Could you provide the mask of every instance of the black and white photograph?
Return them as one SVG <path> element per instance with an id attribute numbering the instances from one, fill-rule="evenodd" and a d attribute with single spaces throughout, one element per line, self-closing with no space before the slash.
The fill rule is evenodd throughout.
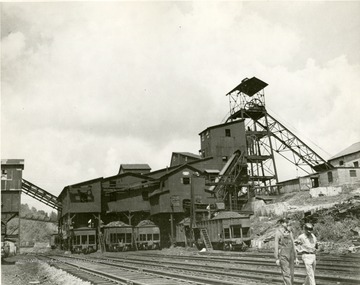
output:
<path id="1" fill-rule="evenodd" d="M 360 1 L 49 1 L 0 1 L 1 35 L 1 284 L 85 285 L 96 284 L 159 285 L 199 284 L 220 285 L 305 285 L 360 284 Z"/>

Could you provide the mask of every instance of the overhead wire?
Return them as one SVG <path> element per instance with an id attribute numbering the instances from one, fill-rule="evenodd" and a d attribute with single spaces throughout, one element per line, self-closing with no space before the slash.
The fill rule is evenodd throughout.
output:
<path id="1" fill-rule="evenodd" d="M 290 126 L 294 131 L 295 132 L 299 134 L 303 137 L 304 137 L 315 146 L 321 150 L 328 155 L 331 156 L 331 154 L 324 149 L 311 139 L 303 133 L 301 132 L 289 122 L 282 117 L 270 108 L 268 106 L 267 109 L 268 109 L 284 122 L 286 123 L 286 127 Z"/>

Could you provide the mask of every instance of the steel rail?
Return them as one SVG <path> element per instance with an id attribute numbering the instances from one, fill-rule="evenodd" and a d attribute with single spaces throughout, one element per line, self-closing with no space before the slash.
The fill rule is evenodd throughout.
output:
<path id="1" fill-rule="evenodd" d="M 159 254 L 142 254 L 140 256 L 147 256 L 152 258 L 156 257 L 157 258 L 162 258 L 181 259 L 190 260 L 218 262 L 228 262 L 236 264 L 247 264 L 251 265 L 252 264 L 256 265 L 269 266 L 276 266 L 275 261 L 273 257 L 265 259 L 261 257 L 231 257 L 231 261 L 228 257 L 200 256 L 176 256 L 178 255 L 171 256 L 167 256 Z M 341 263 L 337 260 L 333 262 L 329 261 L 325 261 L 318 258 L 316 268 L 320 270 L 345 271 L 343 272 L 360 271 L 360 264 L 355 262 L 360 260 L 353 261 L 351 265 L 343 263 Z M 131 254 L 134 255 L 139 256 L 140 254 L 135 254 Z M 300 264 L 299 268 L 303 266 Z"/>
<path id="2" fill-rule="evenodd" d="M 125 267 L 134 270 L 141 268 L 141 272 L 153 273 L 165 275 L 169 277 L 176 276 L 179 278 L 199 282 L 205 282 L 205 284 L 230 284 L 232 283 L 224 283 L 226 278 L 240 282 L 243 278 L 255 280 L 272 281 L 281 282 L 282 279 L 279 270 L 255 268 L 253 264 L 251 268 L 244 268 L 234 267 L 235 263 L 231 268 L 228 264 L 215 266 L 216 265 L 200 265 L 197 263 L 187 263 L 185 266 L 183 260 L 177 262 L 173 261 L 169 261 L 159 262 L 159 258 L 154 258 L 153 260 L 135 259 L 128 256 L 114 258 L 113 256 L 110 263 L 110 258 L 83 259 L 81 260 L 88 261 L 92 260 L 99 264 Z M 319 285 L 324 284 L 346 284 L 359 284 L 360 278 L 356 278 L 337 276 L 330 276 L 327 274 L 318 275 L 317 274 L 317 280 Z M 306 274 L 300 273 L 295 273 L 295 284 L 302 284 L 301 280 L 304 280 Z M 234 282 L 232 281 L 225 281 L 228 282 Z M 167 272 L 171 270 L 173 272 Z"/>

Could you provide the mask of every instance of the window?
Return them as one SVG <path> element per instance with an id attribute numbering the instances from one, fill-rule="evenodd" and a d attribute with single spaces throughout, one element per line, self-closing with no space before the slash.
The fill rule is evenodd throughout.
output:
<path id="1" fill-rule="evenodd" d="M 6 181 L 7 177 L 7 170 L 6 169 L 2 169 L 1 175 L 1 179 L 5 179 Z"/>
<path id="2" fill-rule="evenodd" d="M 329 172 L 327 173 L 328 177 L 328 182 L 331 183 L 333 182 L 333 177 L 332 172 Z"/>
<path id="3" fill-rule="evenodd" d="M 77 188 L 76 191 L 77 189 L 77 194 L 74 194 L 74 198 L 76 202 L 91 202 L 95 199 L 94 198 L 92 194 L 91 186 L 87 186 L 89 187 Z"/>
<path id="4" fill-rule="evenodd" d="M 147 234 L 147 240 L 150 241 L 152 240 L 152 234 Z"/>
<path id="5" fill-rule="evenodd" d="M 225 239 L 229 239 L 230 237 L 230 229 L 228 228 L 224 228 L 224 237 Z"/>
<path id="6" fill-rule="evenodd" d="M 126 242 L 125 239 L 125 233 L 120 233 L 119 235 L 118 233 L 117 239 L 118 237 L 118 241 L 122 242 Z"/>
<path id="7" fill-rule="evenodd" d="M 225 136 L 227 137 L 231 137 L 231 130 L 229 129 L 225 129 Z"/>
<path id="8" fill-rule="evenodd" d="M 233 234 L 233 238 L 241 238 L 241 226 L 239 225 L 234 226 L 232 228 Z"/>
<path id="9" fill-rule="evenodd" d="M 250 230 L 249 229 L 251 228 L 246 227 L 248 228 L 242 228 L 242 231 L 243 237 L 250 237 Z"/>
<path id="10" fill-rule="evenodd" d="M 344 165 L 344 161 L 342 160 L 340 160 L 339 163 L 340 166 L 343 166 Z"/>
<path id="11" fill-rule="evenodd" d="M 182 179 L 182 184 L 186 185 L 190 184 L 190 177 L 184 177 L 180 178 Z"/>
<path id="12" fill-rule="evenodd" d="M 88 236 L 85 235 L 81 236 L 81 244 L 87 244 L 87 237 Z"/>
<path id="13" fill-rule="evenodd" d="M 350 177 L 357 177 L 356 172 L 356 170 L 350 170 Z"/>
<path id="14" fill-rule="evenodd" d="M 111 188 L 115 188 L 116 186 L 116 181 L 110 181 L 109 184 L 110 189 Z"/>
<path id="15" fill-rule="evenodd" d="M 183 209 L 190 209 L 191 203 L 190 199 L 184 199 L 182 203 Z"/>
<path id="16" fill-rule="evenodd" d="M 87 202 L 88 201 L 88 197 L 87 193 L 84 193 L 80 192 L 80 202 Z"/>
<path id="17" fill-rule="evenodd" d="M 89 244 L 95 244 L 95 235 L 89 235 Z"/>
<path id="18" fill-rule="evenodd" d="M 354 167 L 359 167 L 359 163 L 360 162 L 356 161 L 352 164 L 354 164 Z"/>

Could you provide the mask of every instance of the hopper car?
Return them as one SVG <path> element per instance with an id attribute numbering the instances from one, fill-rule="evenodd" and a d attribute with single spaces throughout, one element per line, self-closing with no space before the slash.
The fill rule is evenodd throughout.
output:
<path id="1" fill-rule="evenodd" d="M 214 249 L 225 250 L 232 250 L 243 251 L 247 249 L 251 244 L 250 214 L 240 214 L 235 212 L 225 211 L 224 212 L 220 212 L 215 216 L 213 218 L 201 221 L 197 221 L 193 228 L 193 231 L 195 243 L 198 248 L 205 248 L 204 235 L 207 235 Z M 189 218 L 186 218 L 176 226 L 176 240 L 177 244 L 182 245 L 188 244 L 190 235 L 189 224 Z"/>
<path id="2" fill-rule="evenodd" d="M 116 252 L 123 251 L 127 251 L 133 249 L 134 237 L 134 231 L 133 227 L 120 221 L 115 221 L 103 226 L 104 235 L 104 239 L 106 251 Z"/>
<path id="3" fill-rule="evenodd" d="M 155 225 L 152 221 L 148 220 L 143 220 L 134 228 L 135 232 L 136 246 L 138 250 L 160 249 L 160 231 L 159 227 Z"/>
<path id="4" fill-rule="evenodd" d="M 74 253 L 82 253 L 86 254 L 94 252 L 97 250 L 96 235 L 97 232 L 95 228 L 81 227 L 80 228 L 76 228 L 72 230 L 72 239 L 71 252 Z"/>

